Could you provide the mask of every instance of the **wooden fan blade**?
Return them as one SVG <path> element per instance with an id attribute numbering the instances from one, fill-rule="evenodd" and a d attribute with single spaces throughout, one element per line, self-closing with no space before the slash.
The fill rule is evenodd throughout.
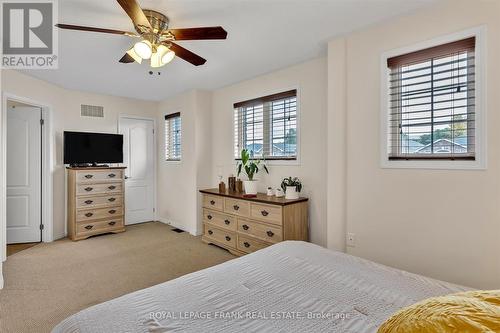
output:
<path id="1" fill-rule="evenodd" d="M 186 49 L 174 43 L 171 43 L 170 50 L 172 50 L 176 55 L 177 56 L 190 63 L 196 66 L 204 65 L 206 61 L 207 60 Z"/>
<path id="2" fill-rule="evenodd" d="M 175 29 L 168 29 L 174 35 L 176 40 L 199 40 L 222 39 L 227 39 L 227 33 L 220 25 L 215 27 L 201 27 L 197 28 Z"/>
<path id="3" fill-rule="evenodd" d="M 92 27 L 75 25 L 65 24 L 56 24 L 55 26 L 62 29 L 85 31 L 94 32 L 105 33 L 123 35 L 135 37 L 138 37 L 138 35 L 132 32 L 123 31 L 119 30 Z"/>
<path id="4" fill-rule="evenodd" d="M 136 61 L 127 53 L 124 53 L 126 54 L 118 61 L 121 63 L 132 63 Z"/>
<path id="5" fill-rule="evenodd" d="M 151 25 L 144 13 L 139 5 L 136 0 L 117 0 L 117 1 L 131 19 L 133 22 L 135 26 L 143 26 L 152 29 Z"/>

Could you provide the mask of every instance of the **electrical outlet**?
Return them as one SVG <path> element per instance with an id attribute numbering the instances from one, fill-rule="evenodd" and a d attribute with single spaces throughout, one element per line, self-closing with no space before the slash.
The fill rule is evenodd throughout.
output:
<path id="1" fill-rule="evenodd" d="M 355 234 L 353 233 L 347 233 L 346 242 L 347 242 L 347 246 L 351 247 L 355 247 L 356 246 L 355 243 Z"/>

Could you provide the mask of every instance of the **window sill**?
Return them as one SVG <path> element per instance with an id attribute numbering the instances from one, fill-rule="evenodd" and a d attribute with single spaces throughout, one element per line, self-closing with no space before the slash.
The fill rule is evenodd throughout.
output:
<path id="1" fill-rule="evenodd" d="M 300 162 L 299 158 L 291 158 L 287 159 L 269 159 L 261 160 L 263 163 L 264 161 L 267 166 L 299 166 Z M 234 159 L 234 163 L 237 164 L 242 160 L 240 159 Z"/>
<path id="2" fill-rule="evenodd" d="M 448 170 L 486 170 L 486 162 L 478 160 L 443 160 L 431 159 L 433 160 L 425 159 L 414 159 L 404 160 L 406 159 L 390 160 L 386 158 L 382 159 L 381 168 L 386 169 L 425 169 Z"/>

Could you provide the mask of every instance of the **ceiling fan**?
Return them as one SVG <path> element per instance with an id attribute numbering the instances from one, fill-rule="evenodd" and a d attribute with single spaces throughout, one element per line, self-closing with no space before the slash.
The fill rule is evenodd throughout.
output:
<path id="1" fill-rule="evenodd" d="M 196 66 L 204 65 L 207 60 L 194 53 L 178 45 L 173 41 L 190 40 L 226 39 L 227 33 L 221 26 L 211 27 L 190 28 L 182 29 L 169 29 L 169 20 L 167 16 L 154 10 L 142 9 L 136 0 L 116 0 L 131 19 L 134 25 L 136 32 L 132 32 L 101 28 L 74 25 L 64 24 L 56 24 L 56 26 L 62 29 L 105 33 L 123 35 L 140 39 L 125 54 L 119 61 L 122 63 L 131 63 L 136 62 L 141 64 L 143 60 L 150 60 L 150 66 L 154 68 L 162 67 L 171 61 L 177 56 L 190 63 Z"/>

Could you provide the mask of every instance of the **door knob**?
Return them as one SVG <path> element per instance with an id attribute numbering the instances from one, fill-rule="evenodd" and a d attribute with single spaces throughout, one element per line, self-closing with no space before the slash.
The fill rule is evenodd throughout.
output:
<path id="1" fill-rule="evenodd" d="M 129 176 L 125 176 L 124 179 L 129 179 Z"/>

